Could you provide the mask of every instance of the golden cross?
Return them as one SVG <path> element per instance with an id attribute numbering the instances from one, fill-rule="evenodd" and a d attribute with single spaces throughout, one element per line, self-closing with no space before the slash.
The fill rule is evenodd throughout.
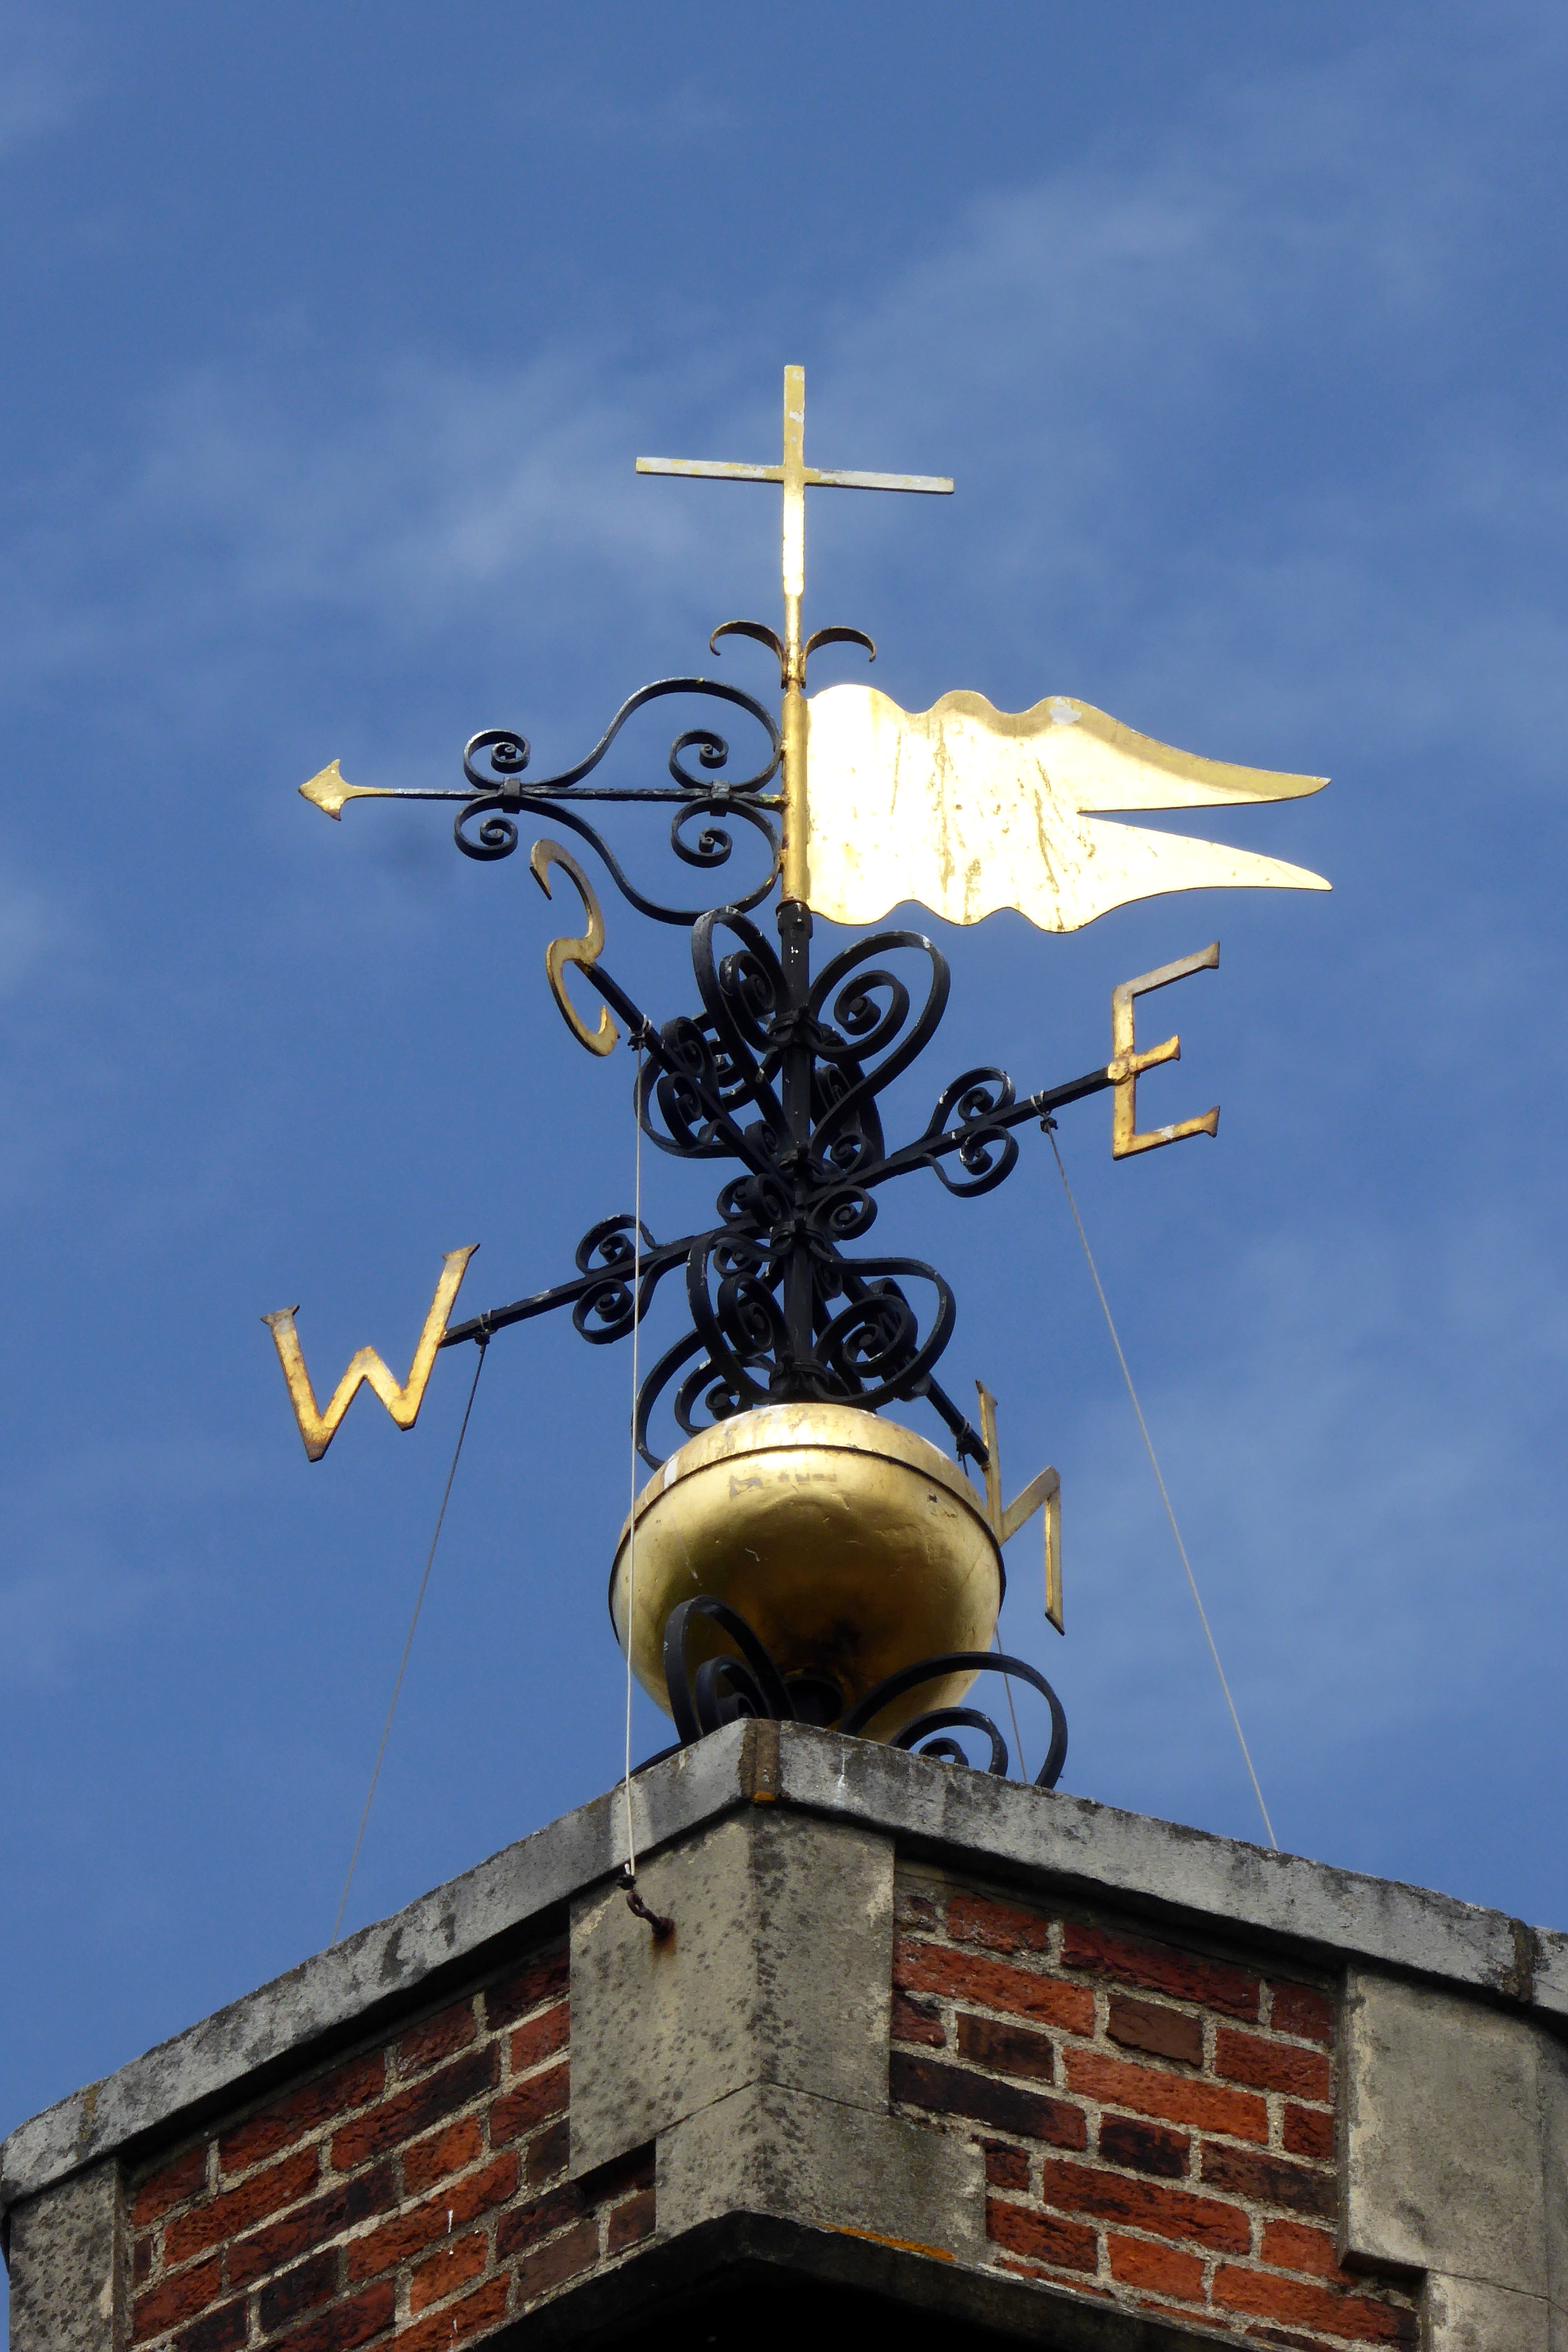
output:
<path id="1" fill-rule="evenodd" d="M 805 568 L 805 490 L 811 486 L 951 495 L 954 483 L 945 478 L 818 470 L 804 461 L 805 370 L 792 365 L 784 373 L 782 463 L 772 467 L 710 461 L 694 461 L 638 457 L 635 463 L 638 473 L 772 483 L 782 485 L 782 575 L 785 627 L 781 656 L 784 689 L 783 735 L 785 810 L 783 882 L 784 898 L 805 901 L 807 892 L 806 853 L 805 658 L 801 625 Z"/>

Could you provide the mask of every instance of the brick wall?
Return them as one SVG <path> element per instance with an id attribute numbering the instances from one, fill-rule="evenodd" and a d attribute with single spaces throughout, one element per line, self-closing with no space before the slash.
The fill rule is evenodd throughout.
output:
<path id="1" fill-rule="evenodd" d="M 900 2113 L 977 2140 L 984 2152 L 990 2257 L 996 2266 L 1260 2344 L 1321 2352 L 1358 2345 L 1415 2345 L 1413 2301 L 1394 2281 L 1344 2273 L 1335 2261 L 1334 2008 L 1327 1988 L 1164 1942 L 1110 1919 L 1019 1906 L 907 1865 L 900 1870 L 890 2089 Z M 577 2183 L 567 2181 L 569 2053 L 567 1946 L 563 1938 L 160 2156 L 132 2180 L 134 2352 L 434 2352 L 482 2336 L 650 2238 L 656 2222 L 651 2148 Z"/>
<path id="2" fill-rule="evenodd" d="M 579 2184 L 567 2183 L 568 2016 L 566 1946 L 563 1937 L 458 2000 L 221 2124 L 132 2181 L 132 2341 L 138 2352 L 339 2352 L 372 2343 L 410 2352 L 456 2345 L 524 2310 L 570 2279 L 630 2248 L 653 2230 L 652 2151 Z"/>
<path id="3" fill-rule="evenodd" d="M 1303 2347 L 1415 2344 L 1418 2325 L 1411 2298 L 1390 2282 L 1342 2272 L 1335 2253 L 1334 2006 L 1326 1990 L 1060 1913 L 1018 1907 L 923 1873 L 900 1871 L 891 2089 L 901 2113 L 979 2140 L 987 2171 L 987 2230 L 995 2264 L 1259 2344 Z"/>

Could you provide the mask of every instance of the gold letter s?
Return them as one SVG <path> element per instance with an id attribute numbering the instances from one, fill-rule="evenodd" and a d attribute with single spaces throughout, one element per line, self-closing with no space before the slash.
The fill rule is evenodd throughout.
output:
<path id="1" fill-rule="evenodd" d="M 591 1032 L 570 1001 L 563 982 L 565 965 L 591 967 L 605 945 L 604 922 L 596 898 L 578 862 L 560 845 L 547 838 L 536 842 L 530 855 L 530 868 L 548 898 L 552 895 L 547 877 L 550 866 L 558 866 L 569 875 L 582 899 L 588 928 L 582 937 L 552 940 L 546 948 L 546 971 L 552 992 L 572 1033 L 584 1048 L 598 1056 L 609 1054 L 620 1034 L 607 1009 L 602 1007 L 597 1030 Z"/>

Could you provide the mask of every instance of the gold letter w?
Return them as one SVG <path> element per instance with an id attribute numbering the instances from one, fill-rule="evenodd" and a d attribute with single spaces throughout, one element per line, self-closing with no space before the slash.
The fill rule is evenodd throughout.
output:
<path id="1" fill-rule="evenodd" d="M 476 1244 L 445 1255 L 443 1267 L 413 1359 L 406 1382 L 401 1388 L 382 1358 L 369 1346 L 355 1353 L 323 1412 L 319 1410 L 294 1324 L 295 1308 L 277 1311 L 261 1318 L 271 1329 L 308 1457 L 314 1462 L 324 1454 L 361 1383 L 368 1383 L 401 1430 L 413 1427 L 452 1306 Z"/>

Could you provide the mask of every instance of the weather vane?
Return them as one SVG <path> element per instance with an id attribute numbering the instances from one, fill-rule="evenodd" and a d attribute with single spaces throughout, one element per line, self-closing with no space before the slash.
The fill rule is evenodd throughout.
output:
<path id="1" fill-rule="evenodd" d="M 1033 1685 L 1047 1700 L 1053 1729 L 1038 1784 L 1054 1786 L 1067 1751 L 1061 1705 L 1036 1668 L 992 1649 L 1004 1588 L 1001 1545 L 1044 1509 L 1047 1615 L 1063 1630 L 1058 1476 L 1049 1469 L 1004 1505 L 994 1402 L 980 1383 L 977 1428 L 935 1377 L 956 1321 L 953 1292 L 933 1266 L 906 1256 L 847 1254 L 875 1223 L 880 1187 L 923 1170 L 962 1199 L 990 1193 L 1017 1164 L 1017 1132 L 1093 1094 L 1110 1092 L 1116 1159 L 1217 1130 L 1218 1110 L 1140 1130 L 1137 1079 L 1179 1055 L 1179 1039 L 1138 1045 L 1135 1000 L 1218 962 L 1217 944 L 1121 984 L 1112 993 L 1110 1057 L 1081 1076 L 1022 1095 L 1001 1068 L 971 1067 L 943 1086 L 921 1132 L 889 1144 L 877 1099 L 931 1042 L 950 992 L 947 961 L 920 931 L 894 929 L 858 939 L 812 974 L 813 916 L 857 926 L 911 900 L 960 925 L 1012 906 L 1044 930 L 1068 931 L 1143 896 L 1214 886 L 1328 888 L 1321 877 L 1260 856 L 1113 822 L 1107 814 L 1251 804 L 1315 793 L 1325 781 L 1206 761 L 1140 736 L 1079 699 L 1056 695 L 1016 715 L 962 690 L 912 714 L 865 685 L 805 692 L 809 656 L 825 644 L 874 645 L 852 626 L 803 633 L 806 488 L 952 493 L 947 478 L 820 471 L 804 462 L 805 371 L 784 370 L 782 462 L 773 467 L 639 457 L 638 472 L 781 485 L 784 629 L 730 620 L 712 635 L 756 639 L 777 656 L 781 716 L 736 687 L 696 677 L 658 680 L 628 698 L 588 756 L 558 775 L 529 782 L 530 746 L 513 730 L 485 730 L 465 747 L 461 788 L 390 791 L 345 782 L 335 760 L 300 791 L 332 818 L 357 798 L 453 801 L 458 848 L 480 862 L 511 856 L 523 814 L 566 826 L 592 848 L 622 897 L 647 918 L 689 929 L 700 1011 L 656 1023 L 605 967 L 604 914 L 584 867 L 553 838 L 534 841 L 528 863 L 545 893 L 563 872 L 582 901 L 584 929 L 547 947 L 547 981 L 572 1034 L 594 1055 L 613 1052 L 622 1023 L 638 1060 L 634 1108 L 643 1138 L 676 1159 L 729 1163 L 710 1224 L 662 1244 L 624 1213 L 590 1226 L 567 1282 L 456 1324 L 448 1319 L 473 1247 L 448 1253 L 405 1382 L 365 1348 L 321 1409 L 289 1310 L 268 1316 L 309 1456 L 321 1458 L 361 1383 L 370 1384 L 401 1428 L 414 1424 L 437 1353 L 563 1307 L 586 1340 L 613 1343 L 639 1329 L 665 1277 L 683 1274 L 689 1328 L 651 1365 L 635 1397 L 634 1444 L 652 1473 L 622 1531 L 611 1575 L 611 1618 L 639 1678 L 688 1742 L 739 1714 L 796 1717 L 963 1761 L 955 1728 L 989 1734 L 992 1770 L 1007 1770 L 1007 1748 L 991 1718 L 961 1703 L 978 1672 L 992 1668 Z M 719 906 L 670 908 L 637 888 L 585 810 L 626 803 L 669 804 L 675 856 L 705 874 L 727 867 L 743 825 L 769 859 L 761 879 Z M 664 697 L 717 698 L 756 723 L 763 758 L 752 774 L 731 778 L 728 740 L 704 725 L 675 738 L 664 785 L 627 789 L 587 782 L 635 712 Z M 880 1414 L 919 1402 L 935 1411 L 958 1457 Z M 655 1450 L 652 1418 L 664 1406 L 683 1441 L 667 1459 Z M 602 1000 L 591 1027 L 566 992 L 569 968 Z M 751 919 L 778 885 L 776 948 Z"/>

